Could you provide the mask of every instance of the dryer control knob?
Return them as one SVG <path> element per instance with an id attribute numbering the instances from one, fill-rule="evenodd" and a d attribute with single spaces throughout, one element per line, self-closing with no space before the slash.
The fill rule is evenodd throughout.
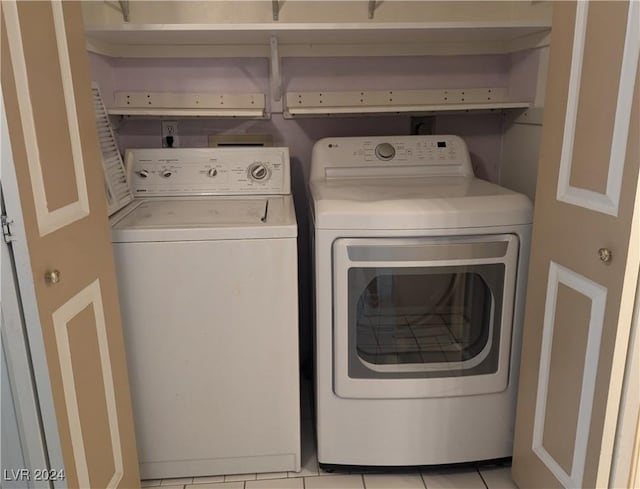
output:
<path id="1" fill-rule="evenodd" d="M 389 143 L 381 143 L 376 146 L 375 151 L 376 156 L 381 160 L 386 161 L 393 159 L 396 153 L 395 148 Z"/>
<path id="2" fill-rule="evenodd" d="M 169 178 L 172 174 L 172 172 L 168 170 L 164 170 L 162 173 L 162 176 L 165 178 Z"/>
<path id="3" fill-rule="evenodd" d="M 143 169 L 137 172 L 138 176 L 142 178 L 147 178 L 149 176 L 149 172 L 148 171 Z"/>
<path id="4" fill-rule="evenodd" d="M 210 168 L 208 171 L 208 176 L 211 177 L 215 177 L 217 174 L 218 173 L 216 168 Z"/>

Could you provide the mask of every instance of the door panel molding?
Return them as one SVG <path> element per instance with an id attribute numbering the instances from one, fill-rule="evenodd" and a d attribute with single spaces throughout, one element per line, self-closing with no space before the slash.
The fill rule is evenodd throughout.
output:
<path id="1" fill-rule="evenodd" d="M 56 488 L 77 487 L 139 487 L 139 473 L 124 344 L 104 191 L 99 149 L 89 88 L 90 84 L 80 2 L 45 1 L 28 3 L 12 1 L 1 2 L 3 35 L 2 52 L 2 95 L 11 139 L 12 161 L 4 157 L 6 144 L 2 146 L 3 190 L 7 189 L 7 213 L 14 222 L 16 267 L 38 394 L 49 467 L 55 470 L 65 469 L 66 479 L 45 483 Z M 64 284 L 56 286 L 47 285 L 44 274 L 54 266 L 64 271 Z M 77 192 L 80 185 L 86 188 L 89 200 L 82 210 L 83 189 Z M 68 206 L 66 216 L 59 214 L 64 206 Z"/>
<path id="2" fill-rule="evenodd" d="M 34 381 L 34 393 L 30 388 L 28 394 L 34 395 L 34 403 L 37 403 L 42 421 L 42 432 L 46 441 L 43 447 L 43 452 L 40 456 L 38 447 L 32 448 L 33 442 L 29 442 L 29 468 L 33 469 L 46 467 L 48 462 L 50 468 L 59 469 L 65 468 L 55 410 L 51 382 L 46 357 L 46 350 L 41 328 L 31 261 L 27 245 L 23 211 L 19 203 L 18 182 L 15 167 L 13 151 L 10 141 L 9 128 L 4 100 L 5 94 L 0 86 L 0 140 L 7 143 L 0 144 L 0 151 L 2 170 L 2 191 L 7 214 L 13 218 L 12 231 L 15 238 L 11 245 L 15 262 L 15 272 L 18 290 L 6 292 L 4 279 L 7 275 L 3 274 L 2 293 L 4 297 L 2 302 L 3 314 L 9 312 L 4 320 L 21 315 L 18 310 L 11 314 L 11 302 L 17 308 L 21 308 L 24 317 L 25 329 L 16 331 L 7 320 L 2 331 L 3 342 L 7 336 L 13 338 L 4 344 L 9 349 L 15 349 L 15 341 L 24 342 L 25 356 L 31 358 Z M 39 489 L 66 489 L 68 481 L 33 481 L 33 487 Z M 6 255 L 2 254 L 3 267 L 9 266 L 10 260 L 4 261 Z M 20 386 L 27 389 L 27 383 Z"/>
<path id="3" fill-rule="evenodd" d="M 565 488 L 582 487 L 586 459 L 589 430 L 591 419 L 601 339 L 603 328 L 607 290 L 608 289 L 579 274 L 552 261 L 550 263 L 544 312 L 542 340 L 533 433 L 532 450 L 561 483 Z M 553 336 L 555 323 L 558 289 L 561 283 L 590 299 L 591 307 L 585 361 L 585 366 L 581 392 L 571 474 L 568 474 L 543 446 L 543 440 L 551 362 Z"/>
<path id="4" fill-rule="evenodd" d="M 629 344 L 625 369 L 623 388 L 618 419 L 615 436 L 616 440 L 613 454 L 611 471 L 607 487 L 637 487 L 640 483 L 640 445 L 640 281 L 637 281 Z"/>
<path id="5" fill-rule="evenodd" d="M 107 488 L 117 488 L 124 472 L 116 403 L 106 326 L 99 279 L 97 279 L 71 298 L 56 310 L 52 315 L 61 371 L 65 403 L 67 409 L 74 457 L 78 479 L 80 487 L 91 487 L 80 419 L 80 412 L 77 398 L 69 338 L 68 325 L 72 319 L 89 306 L 93 306 L 95 325 L 99 348 L 104 391 L 107 405 L 108 423 L 111 437 L 112 449 L 115 470 Z"/>
<path id="6" fill-rule="evenodd" d="M 632 0 L 629 3 L 625 43 L 622 60 L 620 80 L 616 110 L 609 167 L 609 175 L 607 185 L 607 195 L 615 195 L 616 211 L 614 215 L 617 215 L 624 163 L 626 158 L 627 144 L 634 93 L 635 82 L 640 53 L 640 2 Z"/>
<path id="7" fill-rule="evenodd" d="M 89 215 L 89 206 L 83 158 L 73 85 L 71 68 L 65 28 L 62 2 L 55 0 L 51 2 L 60 65 L 67 119 L 69 126 L 74 170 L 78 197 L 76 201 L 54 210 L 49 210 L 47 199 L 33 110 L 29 90 L 29 83 L 24 49 L 19 20 L 18 8 L 15 0 L 2 1 L 2 6 L 6 19 L 6 29 L 12 66 L 14 71 L 20 118 L 26 144 L 25 145 L 38 225 L 39 235 L 44 236 Z"/>
<path id="8" fill-rule="evenodd" d="M 577 115 L 580 96 L 580 91 L 589 2 L 577 2 L 566 115 L 564 127 L 557 192 L 557 200 L 617 217 L 621 188 L 634 90 L 635 78 L 640 50 L 640 4 L 636 1 L 630 1 L 628 9 L 625 44 L 623 53 L 609 163 L 606 188 L 606 194 L 573 186 L 570 182 Z"/>

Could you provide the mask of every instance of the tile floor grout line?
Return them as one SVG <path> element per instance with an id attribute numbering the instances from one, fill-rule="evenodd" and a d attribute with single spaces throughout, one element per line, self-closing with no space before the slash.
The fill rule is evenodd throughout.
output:
<path id="1" fill-rule="evenodd" d="M 484 478 L 479 468 L 476 469 L 486 489 L 490 489 L 488 484 Z"/>
<path id="2" fill-rule="evenodd" d="M 422 481 L 423 485 L 425 489 L 429 489 L 428 488 L 425 478 L 424 480 L 424 474 L 422 472 L 418 472 L 420 473 L 420 477 Z"/>

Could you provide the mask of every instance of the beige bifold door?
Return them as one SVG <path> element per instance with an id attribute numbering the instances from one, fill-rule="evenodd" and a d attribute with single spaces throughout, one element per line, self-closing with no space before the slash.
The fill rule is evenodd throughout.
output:
<path id="1" fill-rule="evenodd" d="M 555 2 L 549 72 L 541 146 L 524 329 L 512 477 L 521 488 L 608 488 L 618 411 L 638 272 L 640 249 L 640 213 L 638 207 L 638 184 L 640 128 L 638 62 L 640 47 L 640 2 Z"/>
<path id="2" fill-rule="evenodd" d="M 24 309 L 36 306 L 46 358 L 33 357 L 34 364 L 46 362 L 59 438 L 50 444 L 60 447 L 66 475 L 66 486 L 73 488 L 139 488 L 137 460 L 125 356 L 106 207 L 104 182 L 93 110 L 80 2 L 43 1 L 19 2 L 1 1 L 1 67 L 2 89 L 18 192 L 21 211 L 26 242 L 32 273 L 28 284 L 20 283 L 20 290 L 34 290 L 34 297 L 23 294 Z M 11 203 L 7 201 L 7 211 L 11 213 Z M 26 246 L 16 241 L 13 246 Z"/>

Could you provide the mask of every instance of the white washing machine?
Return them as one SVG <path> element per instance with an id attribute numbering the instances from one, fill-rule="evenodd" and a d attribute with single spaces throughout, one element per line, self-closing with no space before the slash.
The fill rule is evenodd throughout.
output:
<path id="1" fill-rule="evenodd" d="M 121 306 L 141 478 L 162 478 L 255 472 L 298 471 L 300 467 L 296 219 L 290 189 L 289 153 L 286 148 L 210 148 L 204 149 L 138 149 L 127 152 L 127 166 L 135 199 L 112 218 L 112 236 Z"/>
<path id="2" fill-rule="evenodd" d="M 532 216 L 532 204 L 522 195 L 474 177 L 467 147 L 461 138 L 454 136 L 410 136 L 400 137 L 344 138 L 322 139 L 313 148 L 310 185 L 314 225 L 316 402 L 318 459 L 322 465 L 393 466 L 443 464 L 488 460 L 511 456 L 522 321 Z"/>

